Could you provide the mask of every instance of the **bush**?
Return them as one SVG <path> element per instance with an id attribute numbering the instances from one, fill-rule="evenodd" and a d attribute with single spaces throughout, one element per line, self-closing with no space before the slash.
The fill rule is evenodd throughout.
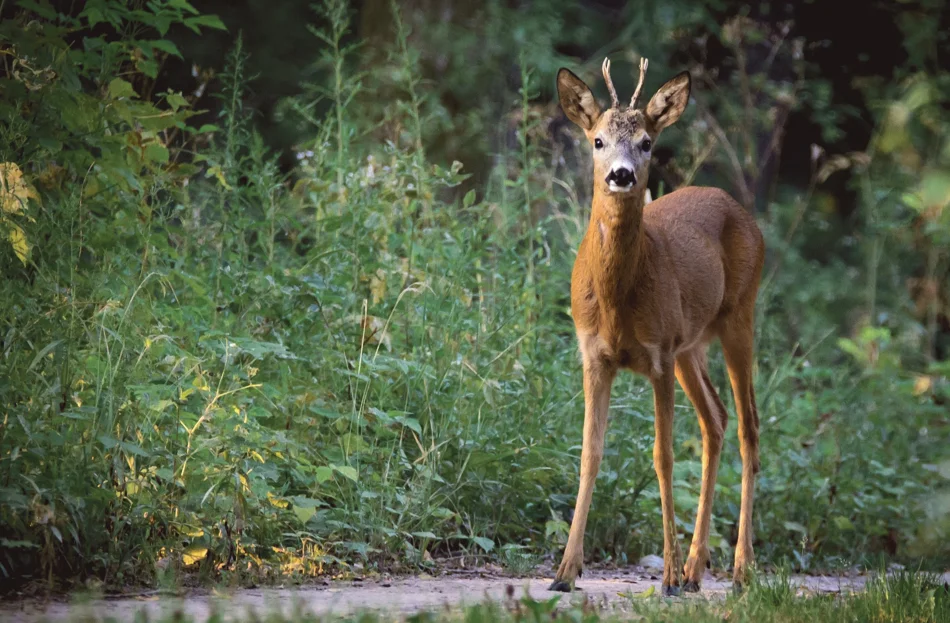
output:
<path id="1" fill-rule="evenodd" d="M 545 111 L 535 101 L 545 74 L 519 58 L 519 92 L 499 95 L 517 113 L 513 140 L 484 182 L 474 186 L 463 164 L 437 165 L 426 132 L 444 114 L 421 79 L 408 25 L 395 10 L 395 43 L 380 64 L 361 74 L 345 2 L 328 0 L 320 8 L 318 69 L 333 79 L 285 106 L 303 121 L 297 167 L 287 176 L 259 137 L 246 98 L 245 52 L 239 36 L 219 80 L 221 112 L 215 125 L 190 127 L 191 104 L 182 94 L 151 92 L 163 54 L 177 54 L 168 29 L 221 25 L 178 0 L 132 9 L 117 1 L 88 2 L 75 17 L 26 1 L 17 21 L 3 22 L 10 67 L 3 80 L 3 226 L 11 243 L 0 248 L 2 319 L 0 466 L 0 572 L 11 582 L 101 579 L 110 585 L 173 580 L 179 570 L 249 582 L 279 576 L 305 577 L 361 563 L 397 570 L 428 566 L 433 555 L 459 552 L 469 557 L 555 555 L 563 543 L 575 492 L 583 400 L 567 291 L 574 251 L 586 225 L 585 172 L 556 166 L 565 144 L 548 142 Z M 813 258 L 806 240 L 824 228 L 808 201 L 785 191 L 762 219 L 773 256 L 760 304 L 758 390 L 763 428 L 756 522 L 757 549 L 764 562 L 791 558 L 800 569 L 879 554 L 920 555 L 908 545 L 945 531 L 916 506 L 942 479 L 938 458 L 945 445 L 946 366 L 919 354 L 921 335 L 937 346 L 936 325 L 916 326 L 897 292 L 903 271 L 879 263 L 896 240 L 872 237 L 827 265 Z M 596 559 L 625 561 L 660 548 L 659 504 L 652 464 L 652 397 L 644 382 L 625 375 L 616 384 L 606 453 L 588 529 L 588 553 Z M 676 500 L 681 538 L 690 533 L 699 485 L 700 446 L 691 408 L 680 394 L 676 429 Z M 712 538 L 719 564 L 728 565 L 739 507 L 739 452 L 730 434 L 721 468 Z M 913 188 L 914 169 L 903 178 L 873 178 L 868 196 L 901 196 Z M 712 378 L 729 401 L 722 357 L 714 350 Z M 849 166 L 891 166 L 887 160 L 857 158 Z M 865 292 L 842 292 L 843 280 L 866 282 Z M 874 230 L 900 219 L 879 213 Z M 847 316 L 856 308 L 866 316 L 860 325 Z"/>

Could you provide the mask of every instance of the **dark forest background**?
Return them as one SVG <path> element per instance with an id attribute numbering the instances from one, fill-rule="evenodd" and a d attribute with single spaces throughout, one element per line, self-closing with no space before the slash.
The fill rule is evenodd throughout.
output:
<path id="1" fill-rule="evenodd" d="M 569 310 L 570 267 L 586 222 L 591 187 L 588 148 L 557 105 L 554 76 L 561 65 L 573 69 L 606 101 L 599 64 L 609 54 L 618 91 L 632 93 L 640 56 L 650 58 L 647 93 L 684 68 L 694 77 L 690 106 L 655 148 L 650 185 L 653 198 L 690 183 L 721 186 L 757 215 L 769 252 L 759 300 L 757 391 L 762 422 L 762 463 L 755 522 L 759 562 L 807 571 L 889 563 L 946 567 L 950 508 L 950 132 L 950 9 L 944 0 L 806 2 L 662 1 L 367 1 L 0 0 L 0 578 L 11 588 L 103 581 L 107 586 L 174 582 L 183 572 L 240 583 L 354 570 L 414 570 L 491 560 L 521 574 L 558 555 L 566 537 L 576 486 L 582 412 L 581 379 Z M 605 460 L 588 529 L 588 558 L 622 563 L 659 550 L 662 539 L 652 457 L 652 397 L 645 382 L 624 376 L 616 386 Z M 675 488 L 680 537 L 690 537 L 699 487 L 700 431 L 685 396 L 678 394 Z M 731 422 L 713 511 L 714 568 L 727 569 L 735 539 L 740 477 L 737 445 Z M 717 347 L 710 372 L 731 413 L 731 394 Z"/>

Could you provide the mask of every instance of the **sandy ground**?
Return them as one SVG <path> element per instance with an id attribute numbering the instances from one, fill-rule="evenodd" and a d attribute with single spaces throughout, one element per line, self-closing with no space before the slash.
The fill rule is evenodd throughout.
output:
<path id="1" fill-rule="evenodd" d="M 586 572 L 577 584 L 579 590 L 571 594 L 553 593 L 546 590 L 552 578 L 509 578 L 487 573 L 454 574 L 438 577 L 412 577 L 328 583 L 324 585 L 292 588 L 241 589 L 226 593 L 194 593 L 184 597 L 165 597 L 154 595 L 99 599 L 81 603 L 77 601 L 27 601 L 0 603 L 0 621 L 14 623 L 36 623 L 43 621 L 113 620 L 118 623 L 133 622 L 144 613 L 149 621 L 183 612 L 195 623 L 204 623 L 215 611 L 226 621 L 244 620 L 251 611 L 260 615 L 279 612 L 289 616 L 299 611 L 317 615 L 348 614 L 366 610 L 383 610 L 395 615 L 482 602 L 486 599 L 501 603 L 509 599 L 507 592 L 513 589 L 513 599 L 519 599 L 526 594 L 537 600 L 545 600 L 560 594 L 563 607 L 586 598 L 611 611 L 629 610 L 630 600 L 654 587 L 654 595 L 660 595 L 660 582 L 655 573 L 641 567 L 630 567 L 623 569 Z M 867 576 L 857 575 L 852 577 L 793 576 L 792 580 L 804 592 L 818 593 L 825 592 L 844 593 L 863 589 Z M 707 574 L 701 593 L 687 595 L 677 599 L 720 599 L 731 589 L 731 582 Z"/>

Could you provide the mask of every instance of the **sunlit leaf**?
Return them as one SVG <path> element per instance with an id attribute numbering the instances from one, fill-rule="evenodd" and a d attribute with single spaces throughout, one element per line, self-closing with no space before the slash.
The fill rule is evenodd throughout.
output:
<path id="1" fill-rule="evenodd" d="M 919 396 L 929 392 L 933 385 L 931 376 L 926 375 L 920 375 L 915 378 L 913 394 Z"/>
<path id="2" fill-rule="evenodd" d="M 12 214 L 21 214 L 28 205 L 30 199 L 38 200 L 39 196 L 33 188 L 24 178 L 22 172 L 17 164 L 12 162 L 0 163 L 0 209 L 3 213 Z"/>
<path id="3" fill-rule="evenodd" d="M 650 597 L 654 595 L 655 591 L 655 585 L 650 585 L 647 589 L 639 593 L 633 594 L 632 593 L 632 597 L 639 599 L 645 599 Z"/>
<path id="4" fill-rule="evenodd" d="M 269 490 L 266 495 L 269 502 L 275 507 L 284 509 L 289 508 L 290 504 L 287 500 L 278 497 L 273 495 Z"/>
<path id="5" fill-rule="evenodd" d="M 185 565 L 190 566 L 198 563 L 206 557 L 208 550 L 206 547 L 196 546 L 192 546 L 183 552 L 182 558 Z"/>
<path id="6" fill-rule="evenodd" d="M 313 517 L 316 512 L 316 507 L 304 507 L 293 505 L 293 510 L 296 516 L 301 523 L 305 524 Z"/>
<path id="7" fill-rule="evenodd" d="M 358 480 L 358 473 L 356 469 L 351 466 L 343 466 L 333 465 L 332 468 L 339 473 L 349 479 L 355 482 Z"/>
<path id="8" fill-rule="evenodd" d="M 221 167 L 219 166 L 211 166 L 206 173 L 206 177 L 215 177 L 221 186 L 227 190 L 232 190 L 231 186 L 228 182 Z"/>
<path id="9" fill-rule="evenodd" d="M 25 265 L 27 264 L 30 247 L 25 234 L 22 229 L 17 225 L 9 225 L 10 229 L 8 236 L 15 254 L 20 261 Z"/>

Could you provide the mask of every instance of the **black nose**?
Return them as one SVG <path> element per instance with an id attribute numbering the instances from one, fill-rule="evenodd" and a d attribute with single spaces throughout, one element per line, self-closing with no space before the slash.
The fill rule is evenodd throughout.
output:
<path id="1" fill-rule="evenodd" d="M 626 168 L 619 168 L 611 171 L 606 178 L 607 183 L 613 183 L 619 186 L 626 186 L 635 184 L 636 180 L 634 173 Z"/>

